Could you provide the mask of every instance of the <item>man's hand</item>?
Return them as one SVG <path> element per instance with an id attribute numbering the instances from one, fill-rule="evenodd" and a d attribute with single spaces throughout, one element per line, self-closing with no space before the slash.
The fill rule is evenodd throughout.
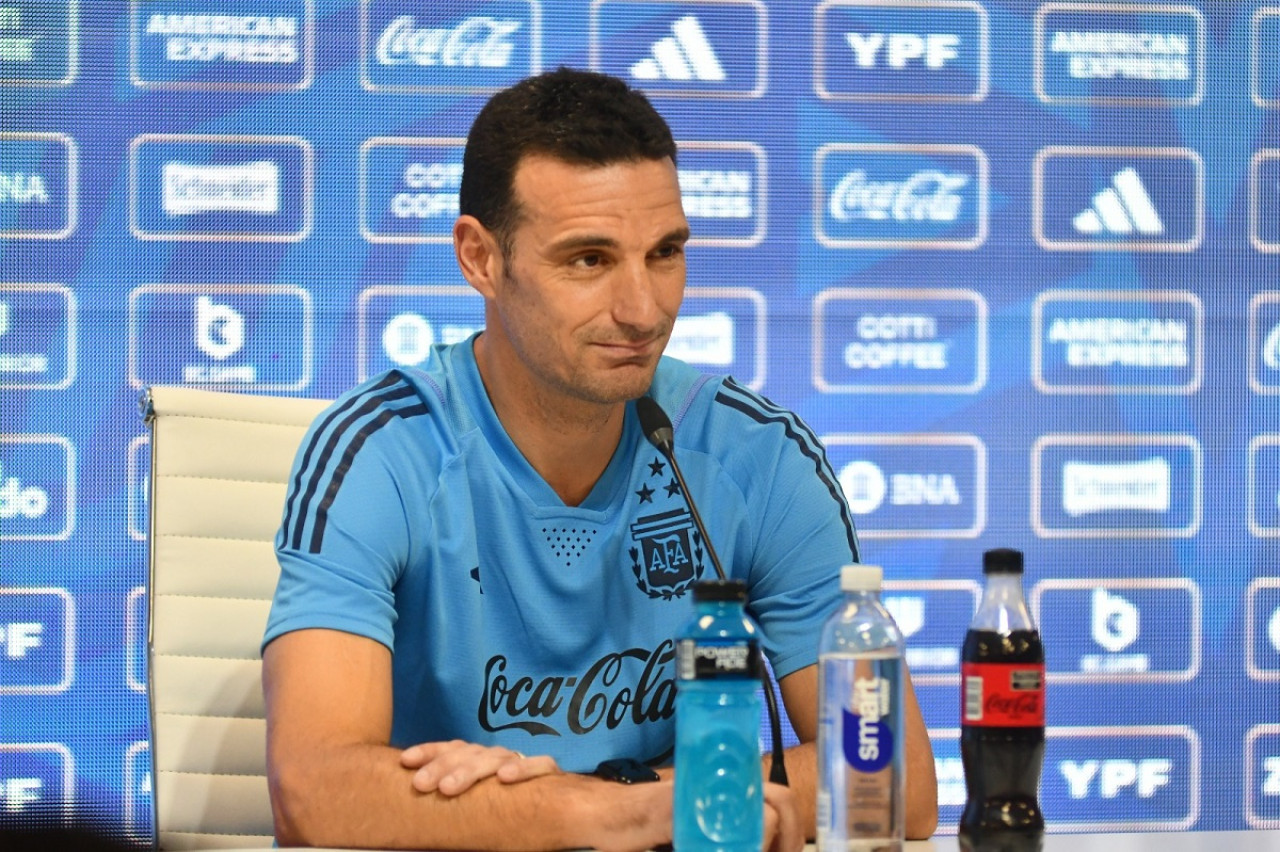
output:
<path id="1" fill-rule="evenodd" d="M 445 796 L 456 796 L 465 792 L 478 782 L 488 777 L 495 777 L 503 783 L 514 783 L 545 775 L 556 774 L 561 771 L 554 758 L 545 755 L 528 757 L 518 752 L 499 746 L 486 746 L 459 740 L 418 744 L 401 752 L 400 762 L 405 768 L 417 770 L 412 777 L 412 786 L 421 794 L 437 792 Z"/>
<path id="2" fill-rule="evenodd" d="M 765 852 L 799 852 L 805 846 L 805 839 L 795 799 L 795 794 L 790 788 L 767 782 L 764 787 L 765 813 L 764 839 L 763 848 Z"/>

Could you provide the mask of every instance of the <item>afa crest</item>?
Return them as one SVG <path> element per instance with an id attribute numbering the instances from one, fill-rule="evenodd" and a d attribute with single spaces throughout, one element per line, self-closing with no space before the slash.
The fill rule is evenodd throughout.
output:
<path id="1" fill-rule="evenodd" d="M 681 508 L 658 514 L 640 517 L 631 527 L 632 538 L 641 546 L 628 549 L 638 587 L 650 597 L 667 600 L 683 596 L 693 582 L 702 576 L 704 550 L 702 542 L 687 509 Z"/>

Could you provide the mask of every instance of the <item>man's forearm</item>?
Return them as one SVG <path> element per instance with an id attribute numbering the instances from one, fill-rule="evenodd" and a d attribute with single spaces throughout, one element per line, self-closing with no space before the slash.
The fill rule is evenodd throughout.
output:
<path id="1" fill-rule="evenodd" d="M 416 793 L 411 784 L 412 771 L 401 767 L 397 748 L 361 745 L 338 748 L 274 764 L 270 777 L 277 839 L 283 845 L 420 849 L 545 850 L 588 847 L 622 850 L 647 848 L 670 840 L 670 782 L 629 787 L 565 772 L 507 785 L 489 777 L 458 797 Z"/>

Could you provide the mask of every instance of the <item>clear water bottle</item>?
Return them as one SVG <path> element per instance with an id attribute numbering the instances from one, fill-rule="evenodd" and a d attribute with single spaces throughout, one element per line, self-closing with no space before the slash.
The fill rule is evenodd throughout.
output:
<path id="1" fill-rule="evenodd" d="M 876 566 L 850 565 L 842 568 L 840 581 L 845 600 L 824 626 L 819 653 L 819 686 L 820 704 L 817 845 L 820 852 L 901 852 L 905 837 L 905 750 L 903 637 L 892 617 L 880 601 L 882 569 Z"/>
<path id="2" fill-rule="evenodd" d="M 757 629 L 745 615 L 746 587 L 742 580 L 702 581 L 694 585 L 695 618 L 682 633 L 677 644 L 678 664 L 673 831 L 674 847 L 683 852 L 760 852 L 763 840 L 763 774 L 759 733 L 761 706 L 757 691 L 760 685 L 760 651 Z"/>

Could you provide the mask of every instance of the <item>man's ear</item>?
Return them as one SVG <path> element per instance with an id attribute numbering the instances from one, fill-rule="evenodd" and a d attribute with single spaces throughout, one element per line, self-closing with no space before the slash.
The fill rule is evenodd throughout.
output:
<path id="1" fill-rule="evenodd" d="M 471 286 L 488 300 L 495 297 L 497 282 L 501 280 L 503 257 L 496 237 L 472 215 L 462 215 L 455 222 L 453 228 L 453 241 L 458 265 L 463 275 Z"/>

